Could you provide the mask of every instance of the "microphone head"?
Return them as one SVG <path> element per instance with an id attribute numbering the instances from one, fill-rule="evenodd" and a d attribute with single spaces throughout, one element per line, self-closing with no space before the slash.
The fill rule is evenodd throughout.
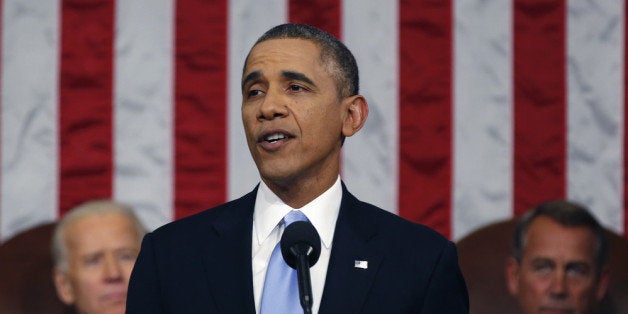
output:
<path id="1" fill-rule="evenodd" d="M 321 250 L 321 243 L 320 238 L 315 228 L 310 222 L 304 221 L 296 221 L 287 226 L 284 231 L 280 242 L 282 254 L 285 261 L 292 268 L 296 269 L 297 255 L 304 255 L 308 257 L 309 266 L 312 267 L 318 261 Z"/>

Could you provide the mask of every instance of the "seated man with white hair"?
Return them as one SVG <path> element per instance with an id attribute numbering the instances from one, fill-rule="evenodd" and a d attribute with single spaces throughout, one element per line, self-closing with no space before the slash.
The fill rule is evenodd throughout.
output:
<path id="1" fill-rule="evenodd" d="M 53 280 L 59 297 L 65 304 L 73 305 L 77 313 L 125 313 L 126 297 L 129 278 L 140 248 L 141 241 L 146 231 L 130 208 L 117 202 L 106 200 L 88 201 L 74 208 L 64 216 L 57 225 L 53 235 L 52 250 L 54 263 Z"/>

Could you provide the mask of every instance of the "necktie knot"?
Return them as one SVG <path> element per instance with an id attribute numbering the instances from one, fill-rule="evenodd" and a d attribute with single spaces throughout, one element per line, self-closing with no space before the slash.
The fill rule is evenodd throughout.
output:
<path id="1" fill-rule="evenodd" d="M 287 226 L 296 221 L 308 221 L 307 217 L 300 211 L 298 210 L 293 210 L 288 213 L 283 218 L 285 226 Z"/>

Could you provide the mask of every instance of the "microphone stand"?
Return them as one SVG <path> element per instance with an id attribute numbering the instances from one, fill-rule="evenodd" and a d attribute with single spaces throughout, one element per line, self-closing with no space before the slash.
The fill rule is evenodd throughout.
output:
<path id="1" fill-rule="evenodd" d="M 310 267 L 317 263 L 321 250 L 320 243 L 320 237 L 311 223 L 303 221 L 296 221 L 286 227 L 280 241 L 282 254 L 286 263 L 297 271 L 298 286 L 300 303 L 303 310 L 304 314 L 311 314 L 312 310 L 313 300 L 310 275 Z"/>
<path id="2" fill-rule="evenodd" d="M 299 290 L 300 300 L 301 305 L 303 309 L 304 314 L 311 314 L 312 312 L 313 297 L 312 295 L 310 273 L 310 268 L 307 254 L 297 254 L 297 260 L 296 266 Z"/>

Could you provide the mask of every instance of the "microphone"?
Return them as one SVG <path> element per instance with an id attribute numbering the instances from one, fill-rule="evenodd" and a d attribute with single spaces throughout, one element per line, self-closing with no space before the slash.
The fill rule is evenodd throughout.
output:
<path id="1" fill-rule="evenodd" d="M 316 230 L 310 222 L 302 221 L 296 221 L 287 226 L 285 229 L 280 242 L 281 246 L 282 255 L 286 263 L 292 268 L 297 270 L 300 301 L 302 307 L 305 313 L 311 313 L 312 303 L 312 294 L 309 268 L 316 264 L 320 256 L 321 248 L 320 238 Z"/>

